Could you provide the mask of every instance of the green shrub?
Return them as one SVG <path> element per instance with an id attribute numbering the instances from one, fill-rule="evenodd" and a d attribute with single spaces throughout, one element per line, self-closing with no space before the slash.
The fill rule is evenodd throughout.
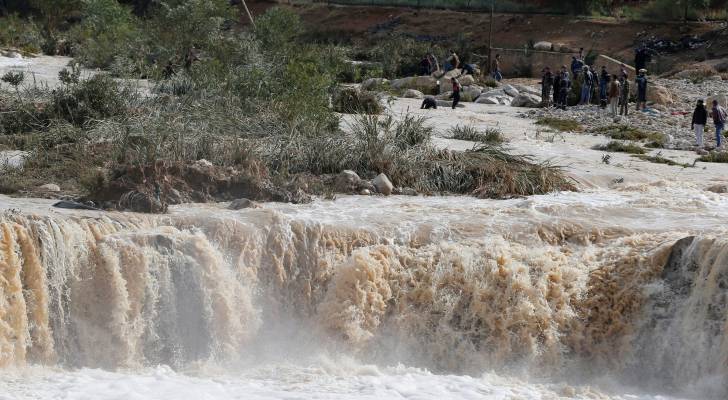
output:
<path id="1" fill-rule="evenodd" d="M 54 90 L 50 107 L 52 115 L 79 126 L 83 125 L 90 121 L 103 119 L 124 114 L 127 109 L 126 101 L 131 95 L 128 91 L 122 90 L 117 82 L 107 76 L 99 74 L 77 84 L 64 87 Z"/>
<path id="2" fill-rule="evenodd" d="M 77 43 L 73 48 L 74 57 L 86 66 L 94 68 L 108 68 L 117 56 L 126 56 L 138 50 L 137 42 L 142 33 L 137 26 L 137 22 L 130 9 L 120 4 L 115 0 L 83 0 L 82 22 L 74 28 L 72 35 Z"/>
<path id="3" fill-rule="evenodd" d="M 632 154 L 644 154 L 647 152 L 641 147 L 633 144 L 625 143 L 617 141 L 611 141 L 605 145 L 599 145 L 594 147 L 595 150 L 605 151 L 612 152 L 620 152 Z"/>
<path id="4" fill-rule="evenodd" d="M 0 18 L 0 45 L 16 47 L 25 52 L 34 53 L 39 53 L 44 42 L 41 31 L 37 24 L 31 19 L 24 19 L 14 14 Z"/>
<path id="5" fill-rule="evenodd" d="M 483 143 L 492 144 L 500 144 L 506 141 L 502 134 L 501 131 L 496 128 L 488 128 L 484 133 L 479 131 L 472 126 L 468 126 L 456 125 L 449 130 L 450 134 L 453 139 Z"/>
<path id="6" fill-rule="evenodd" d="M 703 162 L 722 163 L 728 163 L 728 152 L 710 152 L 709 154 L 702 156 L 697 160 Z"/>
<path id="7" fill-rule="evenodd" d="M 347 114 L 356 114 L 360 113 L 369 114 L 379 114 L 384 110 L 375 92 L 362 91 L 352 88 L 341 88 L 336 91 L 333 100 L 334 111 Z"/>
<path id="8" fill-rule="evenodd" d="M 397 77 L 419 75 L 420 62 L 427 52 L 431 50 L 429 42 L 419 42 L 414 39 L 402 36 L 394 36 L 384 39 L 378 40 L 376 44 L 370 52 L 369 56 L 371 60 L 381 64 L 383 76 L 390 79 Z M 440 60 L 440 65 L 444 64 L 444 60 Z"/>
<path id="9" fill-rule="evenodd" d="M 608 136 L 614 140 L 647 141 L 663 144 L 665 140 L 664 135 L 656 132 L 646 132 L 634 127 L 627 125 L 610 125 L 593 129 L 591 132 Z"/>

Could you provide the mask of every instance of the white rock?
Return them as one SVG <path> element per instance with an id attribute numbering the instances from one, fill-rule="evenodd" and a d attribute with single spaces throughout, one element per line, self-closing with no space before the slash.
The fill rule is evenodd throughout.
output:
<path id="1" fill-rule="evenodd" d="M 541 103 L 541 97 L 528 93 L 521 93 L 512 100 L 511 106 L 516 107 L 524 107 L 533 108 L 540 107 Z"/>
<path id="2" fill-rule="evenodd" d="M 359 175 L 355 172 L 351 170 L 345 170 L 337 175 L 335 182 L 335 187 L 337 191 L 346 193 L 350 193 L 356 191 L 359 186 L 361 182 Z"/>
<path id="3" fill-rule="evenodd" d="M 391 182 L 385 174 L 381 172 L 372 182 L 373 186 L 375 187 L 378 192 L 387 196 L 391 194 L 393 189 L 393 186 Z"/>
<path id="4" fill-rule="evenodd" d="M 424 94 L 420 91 L 413 89 L 408 89 L 404 92 L 403 97 L 406 98 L 422 99 L 424 98 Z"/>
<path id="5" fill-rule="evenodd" d="M 39 189 L 44 191 L 51 192 L 60 192 L 61 190 L 61 188 L 56 184 L 51 184 L 53 183 L 49 184 L 45 184 L 40 186 Z"/>
<path id="6" fill-rule="evenodd" d="M 518 96 L 519 92 L 516 88 L 511 85 L 507 84 L 502 88 L 506 94 L 512 97 L 514 97 Z"/>
<path id="7" fill-rule="evenodd" d="M 476 99 L 475 103 L 478 104 L 488 104 L 495 105 L 500 104 L 497 97 L 495 96 L 482 96 L 482 95 Z"/>
<path id="8" fill-rule="evenodd" d="M 452 106 L 452 101 L 448 100 L 437 100 L 437 103 L 438 107 L 442 107 L 451 108 Z M 465 106 L 461 103 L 460 103 L 455 107 L 460 108 L 464 108 Z"/>
<path id="9" fill-rule="evenodd" d="M 386 84 L 389 82 L 387 79 L 381 78 L 371 78 L 364 80 L 361 84 L 361 89 L 369 91 L 374 90 L 381 86 Z"/>
<path id="10" fill-rule="evenodd" d="M 546 41 L 542 41 L 535 43 L 534 46 L 533 46 L 535 50 L 546 51 L 551 51 L 553 47 L 553 43 Z"/>

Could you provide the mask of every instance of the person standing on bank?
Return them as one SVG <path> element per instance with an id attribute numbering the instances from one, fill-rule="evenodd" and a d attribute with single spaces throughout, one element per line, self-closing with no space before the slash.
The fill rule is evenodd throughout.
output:
<path id="1" fill-rule="evenodd" d="M 599 77 L 599 88 L 600 104 L 602 108 L 605 108 L 607 104 L 607 91 L 609 80 L 609 74 L 605 66 L 601 66 L 601 71 Z"/>
<path id="2" fill-rule="evenodd" d="M 608 95 L 609 101 L 609 107 L 610 107 L 609 111 L 614 119 L 616 119 L 618 114 L 618 103 L 620 95 L 620 89 L 619 82 L 617 79 L 617 75 L 612 75 L 610 84 L 609 85 Z"/>
<path id="3" fill-rule="evenodd" d="M 713 100 L 711 114 L 715 125 L 716 135 L 717 149 L 722 148 L 722 133 L 725 127 L 725 123 L 728 116 L 725 109 L 721 106 L 719 104 L 717 100 Z"/>
<path id="4" fill-rule="evenodd" d="M 640 69 L 639 74 L 636 79 L 637 91 L 637 103 L 636 107 L 637 111 L 646 109 L 647 95 L 647 90 L 648 82 L 645 69 Z"/>
<path id="5" fill-rule="evenodd" d="M 553 74 L 550 69 L 550 67 L 545 67 L 543 71 L 541 84 L 542 86 L 542 107 L 549 107 L 551 102 L 550 101 L 552 88 L 554 85 L 554 78 Z"/>
<path id="6" fill-rule="evenodd" d="M 702 150 L 704 146 L 704 133 L 705 125 L 707 124 L 708 114 L 707 110 L 702 99 L 697 101 L 697 104 L 692 116 L 691 128 L 694 130 L 696 138 L 696 143 L 699 150 Z"/>
<path id="7" fill-rule="evenodd" d="M 503 78 L 501 71 L 500 62 L 500 55 L 496 54 L 492 67 L 493 67 L 493 71 L 492 73 L 493 77 L 496 81 L 500 82 Z"/>
<path id="8" fill-rule="evenodd" d="M 628 116 L 628 108 L 630 96 L 630 85 L 628 75 L 625 71 L 620 78 L 620 115 Z"/>
<path id="9" fill-rule="evenodd" d="M 582 84 L 581 95 L 579 105 L 589 105 L 591 101 L 591 97 L 593 86 L 594 81 L 594 77 L 588 66 L 584 66 L 583 71 L 581 77 Z"/>
<path id="10" fill-rule="evenodd" d="M 455 110 L 460 100 L 462 87 L 459 81 L 454 77 L 452 79 L 452 93 L 453 91 L 452 98 L 452 109 Z"/>

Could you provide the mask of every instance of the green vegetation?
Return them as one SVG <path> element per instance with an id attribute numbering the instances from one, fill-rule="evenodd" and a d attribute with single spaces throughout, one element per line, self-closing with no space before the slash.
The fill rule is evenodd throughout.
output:
<path id="1" fill-rule="evenodd" d="M 701 156 L 701 157 L 697 160 L 702 162 L 723 163 L 728 163 L 728 153 L 726 152 L 710 152 L 709 154 Z"/>
<path id="2" fill-rule="evenodd" d="M 574 120 L 568 119 L 564 119 L 548 117 L 541 117 L 536 122 L 537 125 L 542 125 L 554 129 L 558 131 L 569 132 L 581 132 L 584 130 L 583 126 Z"/>
<path id="3" fill-rule="evenodd" d="M 605 145 L 599 145 L 594 147 L 594 150 L 597 150 L 611 152 L 620 152 L 632 154 L 644 154 L 647 152 L 641 147 L 633 144 L 625 143 L 617 141 L 611 141 Z"/>
<path id="4" fill-rule="evenodd" d="M 131 192 L 178 199 L 169 201 L 204 201 L 245 197 L 294 201 L 300 192 L 324 193 L 326 177 L 350 168 L 366 179 L 385 172 L 394 184 L 428 193 L 466 193 L 481 197 L 500 198 L 575 189 L 571 181 L 564 177 L 558 167 L 534 162 L 529 157 L 511 155 L 498 145 L 503 137 L 493 129 L 477 135 L 482 144 L 466 152 L 441 151 L 432 145 L 432 129 L 425 119 L 410 115 L 378 116 L 383 108 L 376 94 L 342 87 L 352 49 L 333 44 L 308 42 L 297 15 L 285 8 L 273 8 L 257 19 L 254 31 L 235 26 L 238 16 L 227 0 L 179 0 L 150 4 L 143 19 L 113 0 L 85 0 L 78 3 L 81 19 L 74 25 L 55 15 L 44 21 L 45 34 L 57 45 L 69 39 L 71 52 L 82 64 L 106 69 L 84 80 L 77 65 L 60 72 L 61 85 L 52 89 L 9 74 L 0 88 L 0 147 L 31 151 L 23 170 L 5 170 L 0 179 L 0 191 L 19 194 L 50 182 L 59 184 L 64 192 L 105 204 Z M 384 67 L 390 74 L 403 73 L 402 67 L 421 47 L 405 43 L 397 61 Z M 147 77 L 153 85 L 149 93 L 140 94 L 133 81 L 114 77 Z M 341 129 L 339 112 L 356 114 L 349 129 Z M 400 46 L 402 37 L 382 46 Z"/>
<path id="5" fill-rule="evenodd" d="M 480 143 L 499 144 L 505 142 L 505 139 L 500 131 L 496 128 L 488 128 L 485 132 L 481 132 L 472 126 L 467 126 L 457 125 L 449 130 L 452 139 L 476 142 Z"/>
<path id="6" fill-rule="evenodd" d="M 634 127 L 627 125 L 611 125 L 607 126 L 596 128 L 591 131 L 593 133 L 605 135 L 615 140 L 644 141 L 649 141 L 652 145 L 648 147 L 661 147 L 665 140 L 665 138 L 663 134 L 655 132 L 646 132 Z"/>
<path id="7" fill-rule="evenodd" d="M 342 88 L 336 91 L 333 97 L 333 106 L 335 111 L 348 114 L 362 113 L 367 114 L 379 114 L 384 110 L 378 98 L 376 93 L 367 91 L 361 91 L 356 88 L 346 88 Z"/>
<path id="8" fill-rule="evenodd" d="M 684 168 L 690 168 L 695 166 L 690 164 L 684 163 L 680 163 L 669 159 L 664 157 L 659 153 L 653 156 L 647 155 L 641 155 L 637 154 L 632 156 L 642 160 L 660 164 L 664 164 L 672 166 L 680 166 Z"/>

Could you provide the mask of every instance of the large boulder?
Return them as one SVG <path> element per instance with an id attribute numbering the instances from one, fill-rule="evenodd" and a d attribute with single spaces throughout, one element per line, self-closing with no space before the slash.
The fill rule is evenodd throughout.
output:
<path id="1" fill-rule="evenodd" d="M 227 209 L 234 210 L 238 210 L 250 208 L 260 208 L 260 205 L 256 202 L 246 198 L 241 198 L 232 201 L 229 205 Z"/>
<path id="2" fill-rule="evenodd" d="M 358 191 L 361 185 L 361 180 L 357 173 L 353 171 L 349 170 L 345 170 L 340 173 L 336 176 L 334 187 L 337 192 L 346 193 L 354 193 Z"/>
<path id="3" fill-rule="evenodd" d="M 373 91 L 378 90 L 387 85 L 390 82 L 384 78 L 371 78 L 364 80 L 361 84 L 361 90 Z"/>
<path id="4" fill-rule="evenodd" d="M 431 76 L 418 76 L 414 77 L 409 77 L 398 79 L 391 81 L 391 87 L 398 90 L 402 90 L 413 89 L 418 90 L 424 93 L 431 93 L 437 86 L 437 79 Z"/>
<path id="5" fill-rule="evenodd" d="M 424 98 L 424 94 L 420 91 L 413 89 L 408 89 L 404 92 L 403 97 L 405 98 L 422 99 Z"/>
<path id="6" fill-rule="evenodd" d="M 519 93 L 529 93 L 534 95 L 541 96 L 541 92 L 540 88 L 533 87 L 529 86 L 514 84 L 513 87 L 518 90 Z"/>
<path id="7" fill-rule="evenodd" d="M 462 101 L 465 101 L 470 102 L 474 101 L 481 95 L 482 91 L 477 85 L 471 85 L 463 88 L 461 96 L 462 96 Z"/>
<path id="8" fill-rule="evenodd" d="M 653 84 L 648 86 L 647 93 L 647 101 L 655 104 L 666 105 L 672 105 L 674 102 L 673 96 L 669 89 L 659 85 Z"/>
<path id="9" fill-rule="evenodd" d="M 528 93 L 521 93 L 513 99 L 510 106 L 516 107 L 520 107 L 535 108 L 540 107 L 542 101 L 541 97 Z"/>
<path id="10" fill-rule="evenodd" d="M 380 173 L 372 182 L 373 185 L 378 192 L 387 196 L 391 194 L 394 187 L 392 183 L 384 173 Z"/>
<path id="11" fill-rule="evenodd" d="M 496 105 L 500 104 L 498 99 L 497 96 L 484 96 L 482 95 L 476 99 L 475 102 L 477 104 L 485 104 Z"/>
<path id="12" fill-rule="evenodd" d="M 541 41 L 536 43 L 535 43 L 533 47 L 535 50 L 546 51 L 551 51 L 553 47 L 553 43 L 546 41 Z"/>
<path id="13" fill-rule="evenodd" d="M 519 95 L 519 92 L 514 86 L 507 84 L 505 85 L 504 85 L 502 89 L 508 95 L 512 97 L 515 97 Z"/>

